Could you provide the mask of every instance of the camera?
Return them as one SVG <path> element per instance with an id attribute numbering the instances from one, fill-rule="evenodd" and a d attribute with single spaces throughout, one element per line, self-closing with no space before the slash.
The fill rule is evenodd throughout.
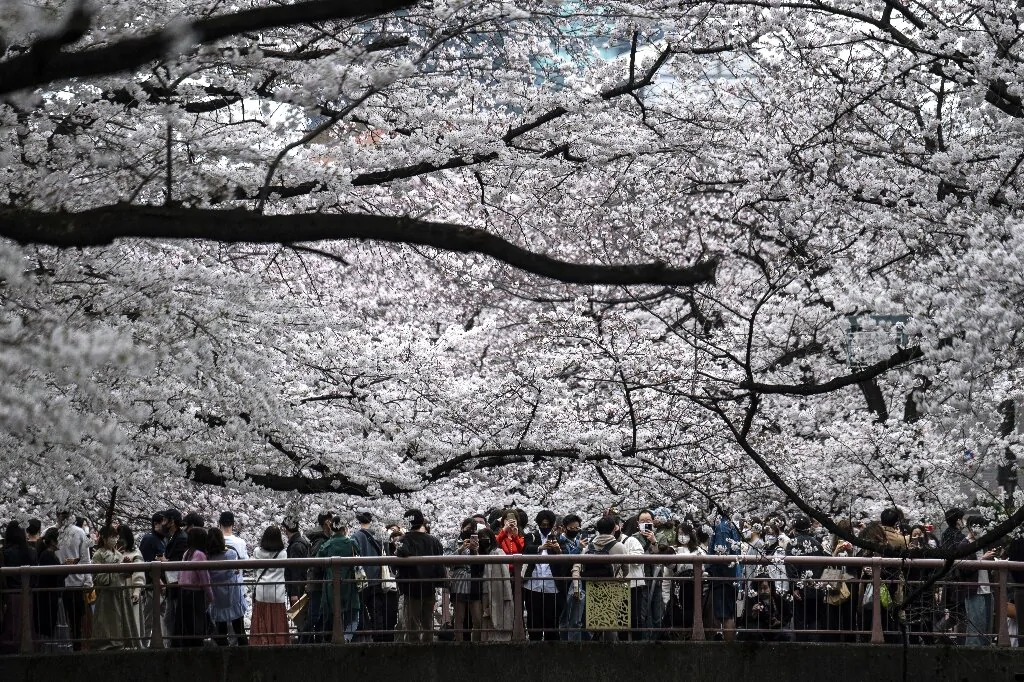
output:
<path id="1" fill-rule="evenodd" d="M 654 532 L 654 527 L 653 523 L 640 523 L 639 526 L 641 532 Z"/>

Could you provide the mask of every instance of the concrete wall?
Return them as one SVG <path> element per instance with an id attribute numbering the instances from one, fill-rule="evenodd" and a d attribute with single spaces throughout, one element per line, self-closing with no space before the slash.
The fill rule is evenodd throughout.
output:
<path id="1" fill-rule="evenodd" d="M 109 652 L 0 657 L 0 681 L 64 682 L 99 679 L 123 682 L 310 682 L 332 680 L 417 682 L 431 680 L 450 682 L 510 682 L 556 680 L 566 682 L 619 679 L 642 682 L 709 680 L 785 682 L 902 682 L 903 649 L 897 646 L 859 645 L 724 643 L 678 643 L 635 644 L 563 643 L 505 644 L 357 645 L 276 648 L 237 647 L 145 652 Z M 1024 682 L 1024 650 L 987 648 L 913 647 L 907 651 L 908 675 L 909 682 Z"/>

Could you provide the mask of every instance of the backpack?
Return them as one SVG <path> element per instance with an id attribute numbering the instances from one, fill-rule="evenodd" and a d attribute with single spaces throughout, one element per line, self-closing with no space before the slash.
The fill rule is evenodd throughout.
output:
<path id="1" fill-rule="evenodd" d="M 614 577 L 615 566 L 611 564 L 585 563 L 581 568 L 580 577 L 585 579 L 602 578 L 610 578 Z M 585 554 L 596 554 L 609 555 L 612 547 L 618 543 L 618 541 L 613 541 L 598 549 L 591 549 Z"/>

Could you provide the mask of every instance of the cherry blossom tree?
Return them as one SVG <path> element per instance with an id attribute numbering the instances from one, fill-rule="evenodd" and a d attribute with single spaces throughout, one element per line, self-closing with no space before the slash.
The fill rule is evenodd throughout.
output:
<path id="1" fill-rule="evenodd" d="M 22 509 L 98 498 L 117 482 L 128 510 L 226 495 L 259 516 L 306 499 L 303 506 L 415 503 L 440 512 L 519 502 L 567 509 L 660 502 L 751 510 L 792 503 L 830 525 L 830 515 L 872 513 L 892 504 L 931 519 L 952 504 L 990 501 L 1007 531 L 1023 518 L 982 478 L 1014 445 L 999 409 L 1020 392 L 1017 330 L 1021 329 L 1021 71 L 1018 14 L 999 3 L 719 2 L 360 3 L 357 16 L 338 3 L 259 4 L 229 12 L 215 4 L 157 2 L 57 5 L 13 15 L 2 37 L 0 235 L 7 238 L 4 267 L 4 440 L 11 458 L 2 491 Z M 874 316 L 906 319 L 902 334 L 867 354 L 851 353 L 849 328 Z"/>

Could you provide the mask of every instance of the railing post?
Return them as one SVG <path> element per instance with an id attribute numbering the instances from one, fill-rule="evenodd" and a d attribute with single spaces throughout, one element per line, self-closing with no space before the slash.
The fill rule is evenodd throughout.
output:
<path id="1" fill-rule="evenodd" d="M 331 643 L 336 645 L 344 643 L 344 626 L 341 609 L 341 586 L 342 588 L 340 565 L 340 557 L 331 557 L 332 583 L 332 632 Z"/>
<path id="2" fill-rule="evenodd" d="M 20 595 L 21 603 L 21 627 L 20 652 L 24 654 L 31 653 L 33 648 L 32 633 L 32 615 L 33 611 L 32 607 L 30 577 L 28 573 L 28 567 L 22 566 L 19 572 L 21 580 L 21 591 Z"/>
<path id="3" fill-rule="evenodd" d="M 163 649 L 165 646 L 162 629 L 162 616 L 161 616 L 163 597 L 163 588 L 161 580 L 162 576 L 162 566 L 157 562 L 152 562 L 150 569 L 150 575 L 152 587 L 151 626 L 151 633 L 149 645 L 149 649 Z"/>
<path id="4" fill-rule="evenodd" d="M 1005 568 L 997 568 L 998 576 L 995 613 L 997 621 L 997 646 L 1004 647 L 1010 647 L 1010 642 L 1007 620 L 1007 604 L 1008 594 L 1007 577 Z M 999 562 L 994 562 L 997 566 Z"/>
<path id="5" fill-rule="evenodd" d="M 519 641 L 527 637 L 524 621 L 523 583 L 522 578 L 522 564 L 517 563 L 513 564 L 514 570 L 512 575 L 513 587 L 513 630 L 512 635 L 513 641 Z"/>
<path id="6" fill-rule="evenodd" d="M 882 626 L 881 600 L 880 596 L 881 586 L 881 571 L 879 563 L 876 559 L 872 564 L 872 625 L 870 643 L 884 643 L 884 638 Z"/>
<path id="7" fill-rule="evenodd" d="M 692 641 L 705 641 L 705 631 L 703 619 L 703 563 L 698 560 L 694 560 L 693 567 L 694 578 L 693 587 L 693 624 L 691 638 Z"/>

